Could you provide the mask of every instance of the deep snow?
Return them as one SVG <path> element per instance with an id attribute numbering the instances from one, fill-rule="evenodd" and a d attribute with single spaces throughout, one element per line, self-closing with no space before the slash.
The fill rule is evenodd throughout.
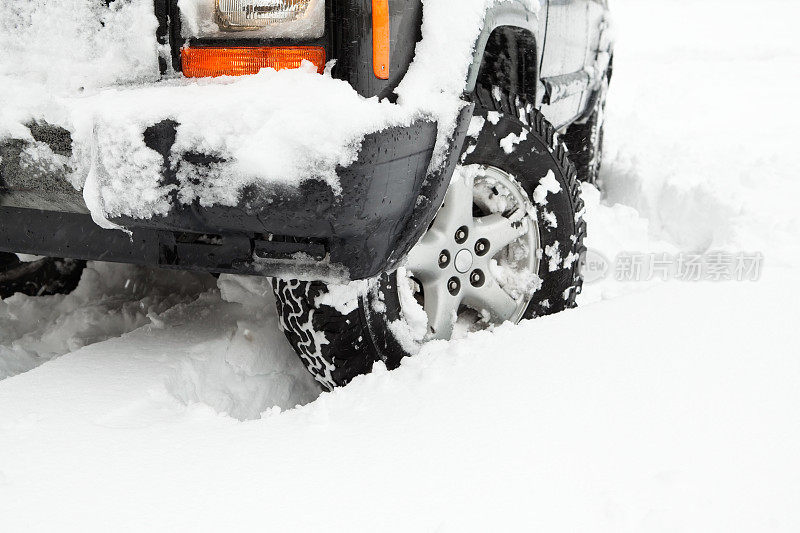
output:
<path id="1" fill-rule="evenodd" d="M 266 284 L 259 279 L 213 278 L 95 264 L 74 296 L 32 299 L 18 296 L 0 303 L 0 376 L 12 376 L 0 382 L 0 530 L 187 530 L 290 529 L 454 531 L 458 530 L 789 532 L 800 531 L 800 362 L 795 345 L 796 304 L 793 287 L 799 265 L 796 154 L 796 84 L 800 62 L 794 31 L 800 8 L 793 0 L 616 1 L 617 52 L 610 101 L 605 171 L 607 198 L 585 188 L 591 249 L 611 260 L 620 252 L 761 252 L 766 262 L 760 282 L 617 282 L 611 277 L 587 285 L 579 310 L 451 342 L 431 344 L 395 372 L 378 371 L 341 390 L 321 396 L 280 336 Z M 179 290 L 173 295 L 167 282 L 176 277 Z"/>

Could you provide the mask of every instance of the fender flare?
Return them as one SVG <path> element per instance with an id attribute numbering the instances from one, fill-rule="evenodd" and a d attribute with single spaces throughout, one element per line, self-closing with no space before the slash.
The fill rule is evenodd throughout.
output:
<path id="1" fill-rule="evenodd" d="M 534 101 L 538 102 L 540 81 L 538 76 L 542 50 L 539 32 L 539 19 L 542 10 L 546 9 L 546 0 L 539 0 L 541 7 L 539 13 L 531 10 L 527 1 L 521 0 L 507 0 L 491 7 L 487 10 L 484 20 L 484 26 L 475 44 L 473 62 L 469 69 L 465 87 L 465 93 L 470 94 L 474 91 L 479 79 L 483 62 L 492 36 L 499 28 L 507 28 L 513 31 L 519 31 L 529 36 L 535 48 L 534 52 L 536 57 L 534 68 L 534 80 L 529 80 L 526 88 L 516 92 L 523 92 Z M 512 90 L 519 89 L 514 87 L 508 87 Z"/>

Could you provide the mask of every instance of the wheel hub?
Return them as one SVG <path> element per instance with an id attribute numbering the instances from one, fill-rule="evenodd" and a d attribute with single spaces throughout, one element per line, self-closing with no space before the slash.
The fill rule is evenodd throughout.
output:
<path id="1" fill-rule="evenodd" d="M 470 251 L 466 249 L 462 249 L 457 253 L 455 261 L 455 267 L 458 272 L 463 274 L 468 272 L 472 267 L 474 262 L 473 255 Z"/>

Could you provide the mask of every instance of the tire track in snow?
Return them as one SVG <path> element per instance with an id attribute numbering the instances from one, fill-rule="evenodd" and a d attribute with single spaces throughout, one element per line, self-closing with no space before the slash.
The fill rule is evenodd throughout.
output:
<path id="1" fill-rule="evenodd" d="M 34 298 L 19 294 L 0 302 L 0 380 L 28 371 L 65 354 L 110 338 L 118 337 L 150 323 L 151 319 L 177 305 L 195 300 L 199 295 L 215 286 L 215 279 L 206 275 L 160 270 L 134 266 L 103 263 L 90 263 L 83 275 L 79 286 L 72 294 Z"/>
<path id="2" fill-rule="evenodd" d="M 266 279 L 224 276 L 218 282 L 211 276 L 94 263 L 74 295 L 51 298 L 16 297 L 0 303 L 4 306 L 2 358 L 9 375 L 35 371 L 40 379 L 58 381 L 69 390 L 72 380 L 92 383 L 71 400 L 78 411 L 93 411 L 99 425 L 114 427 L 139 426 L 185 410 L 188 405 L 202 404 L 241 420 L 256 418 L 272 407 L 286 409 L 315 400 L 320 389 L 298 361 L 279 329 L 272 294 Z"/>

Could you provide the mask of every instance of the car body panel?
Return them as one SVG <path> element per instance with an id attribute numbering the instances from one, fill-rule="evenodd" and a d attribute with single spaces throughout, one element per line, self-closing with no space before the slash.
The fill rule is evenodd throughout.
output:
<path id="1" fill-rule="evenodd" d="M 581 115 L 592 94 L 591 75 L 580 90 L 553 103 L 546 102 L 556 89 L 544 82 L 585 70 L 595 63 L 603 30 L 587 31 L 586 26 L 605 20 L 605 5 L 594 0 L 544 0 L 538 13 L 530 9 L 527 1 L 511 0 L 495 4 L 489 9 L 475 47 L 474 60 L 464 84 L 464 105 L 439 163 L 431 165 L 439 125 L 424 121 L 367 135 L 355 164 L 336 170 L 343 189 L 338 196 L 323 182 L 306 182 L 297 190 L 247 188 L 235 207 L 174 204 L 169 214 L 148 219 L 121 217 L 111 220 L 133 232 L 130 236 L 118 230 L 104 230 L 94 224 L 81 194 L 66 179 L 67 168 L 34 169 L 21 163 L 24 141 L 0 141 L 0 251 L 148 264 L 176 268 L 317 279 L 365 279 L 396 268 L 430 223 L 442 202 L 471 118 L 470 95 L 486 70 L 485 57 L 499 42 L 491 37 L 511 28 L 519 70 L 509 74 L 555 125 L 563 126 Z M 389 0 L 392 48 L 389 80 L 377 79 L 372 68 L 371 0 L 327 0 L 327 28 L 322 38 L 302 43 L 324 46 L 329 57 L 337 59 L 332 75 L 347 82 L 362 96 L 394 98 L 393 92 L 414 60 L 415 47 L 421 36 L 422 0 Z M 181 38 L 176 0 L 154 0 L 160 24 L 155 36 L 167 52 L 160 67 L 168 75 L 170 66 L 180 68 L 179 51 L 183 45 L 203 46 L 209 43 Z M 146 146 L 164 156 L 163 180 L 175 180 L 168 159 L 175 136 L 175 125 L 165 120 L 144 132 Z M 68 131 L 43 124 L 29 125 L 35 140 L 46 144 L 56 153 L 68 154 L 71 143 Z M 205 155 L 194 154 L 192 164 L 203 166 Z"/>

